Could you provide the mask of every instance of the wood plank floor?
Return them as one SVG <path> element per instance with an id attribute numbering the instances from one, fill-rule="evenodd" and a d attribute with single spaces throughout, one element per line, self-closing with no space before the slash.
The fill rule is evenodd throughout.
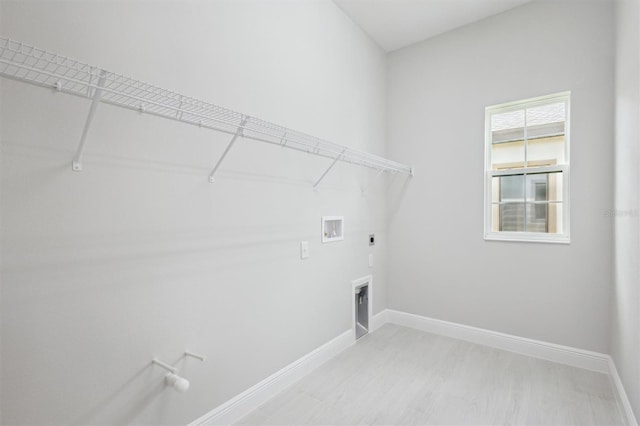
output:
<path id="1" fill-rule="evenodd" d="M 606 375 L 393 325 L 389 324 L 360 339 L 354 345 L 278 395 L 237 423 L 241 425 L 350 425 L 355 424 L 410 425 L 624 425 L 609 380 Z"/>

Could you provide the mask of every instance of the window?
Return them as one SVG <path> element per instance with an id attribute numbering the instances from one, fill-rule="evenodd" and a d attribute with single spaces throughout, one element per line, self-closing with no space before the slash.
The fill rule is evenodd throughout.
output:
<path id="1" fill-rule="evenodd" d="M 485 239 L 497 240 L 557 242 L 569 243 L 569 122 L 570 94 L 566 92 L 558 94 L 493 106 L 486 107 L 486 126 L 485 143 L 486 153 L 485 176 Z"/>

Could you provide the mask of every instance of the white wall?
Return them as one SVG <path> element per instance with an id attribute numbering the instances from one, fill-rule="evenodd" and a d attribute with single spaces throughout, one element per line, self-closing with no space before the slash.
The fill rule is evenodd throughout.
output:
<path id="1" fill-rule="evenodd" d="M 207 175 L 229 140 L 227 136 L 101 104 L 89 135 L 83 173 L 71 173 L 70 164 L 90 102 L 2 78 L 1 186 L 2 243 L 1 372 L 2 424 L 186 424 L 351 327 L 350 280 L 373 272 L 376 285 L 374 313 L 386 307 L 385 270 L 385 182 L 373 172 L 342 163 L 336 166 L 314 194 L 310 186 L 331 161 L 250 141 L 238 142 L 223 164 L 215 184 L 208 184 Z M 1 2 L 1 35 L 19 40 L 349 146 L 385 155 L 386 57 L 331 1 L 217 1 L 103 1 Z M 178 365 L 193 387 L 184 395 L 163 387 L 163 370 L 149 365 L 153 356 Z M 345 215 L 346 241 L 320 244 L 320 215 Z M 206 363 L 180 357 L 185 348 L 210 356 Z M 299 261 L 299 241 L 310 241 L 310 260 Z M 367 235 L 376 232 L 378 244 L 370 251 Z M 376 254 L 376 268 L 368 269 L 368 252 Z"/>
<path id="2" fill-rule="evenodd" d="M 639 148 L 640 130 L 640 9 L 638 0 L 621 0 L 616 3 L 616 27 L 615 146 L 615 282 L 612 301 L 611 353 L 636 415 L 640 414 L 640 362 L 638 355 L 640 348 L 640 287 L 640 272 L 638 263 L 640 256 L 639 198 L 640 178 L 640 152 Z"/>
<path id="3" fill-rule="evenodd" d="M 389 154 L 392 158 L 413 159 L 417 173 L 409 186 L 394 182 L 389 193 L 390 213 L 390 278 L 388 300 L 389 308 L 608 354 L 609 306 L 612 276 L 613 220 L 605 214 L 612 208 L 613 120 L 613 18 L 611 2 L 597 1 L 534 2 L 390 54 L 389 83 Z M 572 91 L 571 192 L 571 245 L 483 241 L 484 107 L 491 105 L 565 91 Z"/>

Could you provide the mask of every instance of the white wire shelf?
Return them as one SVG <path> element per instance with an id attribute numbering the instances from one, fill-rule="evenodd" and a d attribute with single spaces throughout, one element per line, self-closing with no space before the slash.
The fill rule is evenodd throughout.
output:
<path id="1" fill-rule="evenodd" d="M 66 93 L 93 99 L 91 108 L 74 162 L 74 170 L 81 170 L 80 161 L 85 140 L 97 103 L 102 102 L 234 135 L 227 148 L 210 175 L 210 180 L 238 136 L 333 159 L 333 163 L 316 183 L 315 188 L 338 160 L 375 169 L 380 172 L 399 173 L 413 175 L 412 167 L 371 154 L 342 146 L 272 123 L 121 75 L 19 42 L 0 37 L 0 76 L 51 88 Z"/>

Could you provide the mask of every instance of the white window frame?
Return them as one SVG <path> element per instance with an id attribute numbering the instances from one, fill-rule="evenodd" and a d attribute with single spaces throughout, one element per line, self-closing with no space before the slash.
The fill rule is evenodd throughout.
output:
<path id="1" fill-rule="evenodd" d="M 484 213 L 485 225 L 484 240 L 490 240 L 527 242 L 570 243 L 570 133 L 571 129 L 570 122 L 570 91 L 486 107 L 485 112 L 485 180 L 484 199 L 485 209 Z M 492 170 L 492 143 L 491 116 L 497 114 L 545 105 L 560 102 L 565 102 L 565 163 L 551 166 L 535 166 L 518 169 Z M 521 169 L 524 174 L 534 173 L 555 172 L 561 171 L 563 176 L 562 213 L 563 234 L 553 234 L 537 232 L 526 232 L 492 231 L 492 177 L 519 174 Z M 524 134 L 526 151 L 526 115 L 525 113 Z"/>

